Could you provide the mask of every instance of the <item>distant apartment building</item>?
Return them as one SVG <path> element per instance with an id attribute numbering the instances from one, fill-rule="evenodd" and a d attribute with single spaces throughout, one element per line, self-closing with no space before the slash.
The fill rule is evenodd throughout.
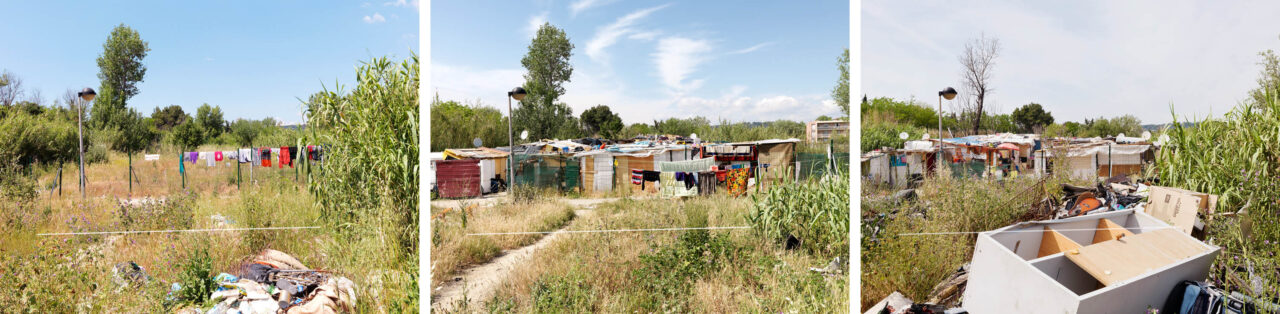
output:
<path id="1" fill-rule="evenodd" d="M 848 135 L 849 131 L 849 122 L 847 121 L 833 120 L 835 121 L 811 121 L 806 124 L 806 139 L 810 142 L 816 142 L 829 140 L 837 135 Z"/>

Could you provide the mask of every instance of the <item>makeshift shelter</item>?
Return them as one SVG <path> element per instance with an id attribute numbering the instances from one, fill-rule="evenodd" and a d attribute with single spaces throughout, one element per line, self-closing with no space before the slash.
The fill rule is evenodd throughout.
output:
<path id="1" fill-rule="evenodd" d="M 507 165 L 509 153 L 491 148 L 481 147 L 472 149 L 446 149 L 443 153 L 446 160 L 465 159 L 472 159 L 479 160 L 480 170 L 478 179 L 483 193 L 491 193 L 491 187 L 489 183 L 491 179 L 498 177 L 505 181 L 511 181 L 507 175 Z"/>
<path id="2" fill-rule="evenodd" d="M 475 159 L 458 159 L 456 160 L 445 160 L 433 161 L 436 171 L 436 179 L 437 189 L 440 197 L 445 198 L 457 198 L 474 197 L 482 195 L 481 182 L 480 183 L 481 171 L 480 164 L 481 160 Z"/>
<path id="3" fill-rule="evenodd" d="M 661 192 L 663 196 L 673 197 L 692 196 L 698 194 L 698 187 L 692 185 L 700 173 L 711 171 L 715 166 L 715 162 L 714 158 L 703 158 L 699 159 L 682 161 L 663 161 L 656 164 L 658 171 L 663 172 L 663 181 L 661 183 Z M 695 179 L 677 180 L 677 178 L 684 178 L 691 176 Z"/>
<path id="4" fill-rule="evenodd" d="M 962 308 L 974 313 L 1141 313 L 1150 308 L 1161 308 L 1173 287 L 1184 280 L 1201 281 L 1207 277 L 1210 265 L 1220 251 L 1219 247 L 1199 241 L 1152 216 L 1129 209 L 1056 220 L 1025 222 L 978 234 Z"/>
<path id="5" fill-rule="evenodd" d="M 1151 145 L 1143 144 L 1117 144 L 1106 140 L 1082 144 L 1074 144 L 1067 146 L 1065 150 L 1067 169 L 1073 177 L 1085 179 L 1095 179 L 1099 177 L 1109 177 L 1119 175 L 1141 175 L 1145 163 L 1154 159 L 1154 155 L 1149 153 Z"/>
<path id="6" fill-rule="evenodd" d="M 641 185 L 631 184 L 631 170 L 650 171 L 659 171 L 656 163 L 689 160 L 697 157 L 688 145 L 678 145 L 660 146 L 641 143 L 617 145 L 608 147 L 603 150 L 598 150 L 581 153 L 574 156 L 581 157 L 585 166 L 588 162 L 593 166 L 590 180 L 584 174 L 583 179 L 584 191 L 603 192 L 606 184 L 601 181 L 607 178 L 612 180 L 612 187 L 630 187 L 634 192 L 643 193 L 659 193 L 657 184 L 645 184 Z M 607 161 L 614 168 L 610 178 L 601 173 L 605 167 Z M 585 189 L 588 185 L 592 186 L 591 190 Z"/>

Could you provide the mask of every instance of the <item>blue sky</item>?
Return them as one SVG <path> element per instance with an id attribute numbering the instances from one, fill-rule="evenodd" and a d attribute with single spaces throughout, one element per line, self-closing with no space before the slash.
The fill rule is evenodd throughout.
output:
<path id="1" fill-rule="evenodd" d="M 220 106 L 226 119 L 272 117 L 285 122 L 302 122 L 299 98 L 304 98 L 325 86 L 332 88 L 335 81 L 351 87 L 357 65 L 374 57 L 387 56 L 402 60 L 418 49 L 419 14 L 416 2 L 362 1 L 144 1 L 122 4 L 112 1 L 100 1 L 69 3 L 57 1 L 0 1 L 0 12 L 6 12 L 0 23 L 0 67 L 20 77 L 28 91 L 38 90 L 47 103 L 57 99 L 68 89 L 99 88 L 96 60 L 113 26 L 123 23 L 137 30 L 152 49 L 144 60 L 148 69 L 144 82 L 139 84 L 140 93 L 127 103 L 147 115 L 157 106 L 178 105 L 191 114 L 202 103 Z"/>
<path id="2" fill-rule="evenodd" d="M 847 1 L 786 2 L 782 1 L 726 2 L 691 1 L 673 2 L 590 0 L 513 2 L 432 1 L 432 46 L 431 92 L 438 92 L 442 99 L 506 108 L 505 92 L 523 83 L 524 68 L 520 64 L 536 26 L 546 21 L 565 30 L 574 48 L 571 60 L 575 71 L 561 100 L 570 105 L 576 115 L 597 104 L 609 105 L 627 123 L 650 122 L 658 118 L 703 116 L 715 121 L 722 119 L 734 121 L 811 120 L 821 115 L 841 115 L 829 95 L 838 77 L 836 59 L 849 44 L 849 5 Z"/>
<path id="3" fill-rule="evenodd" d="M 1235 2 L 1178 1 L 1075 1 L 1067 3 L 1010 1 L 984 1 L 959 5 L 949 1 L 902 2 L 886 1 L 865 2 L 862 6 L 862 89 L 870 97 L 914 98 L 936 107 L 936 92 L 949 85 L 959 88 L 961 65 L 958 59 L 965 43 L 983 34 L 1000 39 L 1003 48 L 991 76 L 995 90 L 986 98 L 998 113 L 1007 113 L 1029 102 L 1041 103 L 1059 122 L 1133 114 L 1147 124 L 1171 122 L 1170 105 L 1180 116 L 1219 117 L 1240 103 L 1255 86 L 1260 69 L 1258 53 L 1268 49 L 1280 49 L 1280 23 L 1273 14 L 1280 11 L 1280 1 Z"/>

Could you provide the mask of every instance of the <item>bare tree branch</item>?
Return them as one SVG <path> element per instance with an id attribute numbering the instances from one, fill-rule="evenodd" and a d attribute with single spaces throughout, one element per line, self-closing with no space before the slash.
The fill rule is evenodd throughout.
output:
<path id="1" fill-rule="evenodd" d="M 0 76 L 0 81 L 4 81 L 6 83 L 0 86 L 0 105 L 9 106 L 11 105 L 22 96 L 23 92 L 21 78 L 6 70 Z"/>
<path id="2" fill-rule="evenodd" d="M 973 131 L 976 135 L 980 130 L 986 95 L 996 90 L 989 85 L 995 59 L 999 56 L 1000 46 L 999 40 L 995 38 L 988 38 L 983 34 L 978 38 L 965 45 L 965 49 L 959 60 L 964 68 L 962 72 L 962 87 L 965 91 L 967 107 L 973 115 Z"/>

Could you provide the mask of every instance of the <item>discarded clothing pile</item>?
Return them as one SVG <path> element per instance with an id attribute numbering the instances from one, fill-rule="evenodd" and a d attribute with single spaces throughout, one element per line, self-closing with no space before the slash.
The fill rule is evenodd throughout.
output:
<path id="1" fill-rule="evenodd" d="M 298 260 L 280 251 L 267 249 L 242 264 L 238 271 L 239 276 L 223 273 L 214 278 L 219 287 L 209 297 L 217 304 L 207 312 L 211 314 L 230 313 L 333 313 L 354 311 L 356 300 L 354 283 L 347 278 L 336 276 L 326 272 L 309 269 Z"/>
<path id="2" fill-rule="evenodd" d="M 1120 175 L 1099 183 L 1094 187 L 1083 187 L 1062 183 L 1064 194 L 1062 201 L 1063 206 L 1055 213 L 1055 218 L 1064 218 L 1111 211 L 1129 209 L 1141 209 L 1144 205 L 1144 201 L 1149 195 L 1150 187 L 1140 182 L 1132 182 L 1126 175 Z"/>

